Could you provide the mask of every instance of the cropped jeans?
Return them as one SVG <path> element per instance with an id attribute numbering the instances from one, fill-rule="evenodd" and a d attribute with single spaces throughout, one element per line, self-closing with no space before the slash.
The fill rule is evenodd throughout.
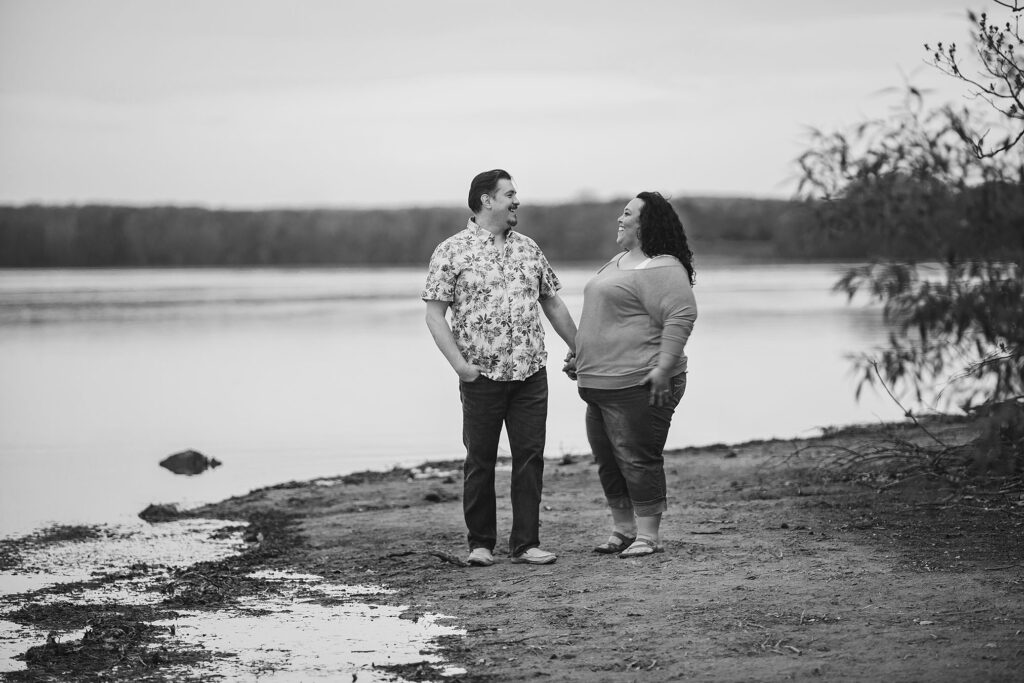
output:
<path id="1" fill-rule="evenodd" d="M 671 399 L 664 405 L 656 407 L 649 404 L 650 386 L 642 385 L 620 389 L 603 389 L 579 388 L 579 394 L 587 404 L 586 417 L 587 436 L 598 466 L 598 473 L 609 508 L 632 510 L 639 516 L 654 516 L 667 510 L 663 451 L 674 411 L 686 389 L 686 372 L 673 377 Z"/>
<path id="2" fill-rule="evenodd" d="M 493 551 L 497 539 L 496 516 L 495 471 L 500 433 L 503 425 L 507 432 L 512 458 L 511 488 L 512 526 L 509 538 L 509 550 L 513 557 L 539 544 L 539 512 L 542 492 L 548 396 L 547 370 L 543 368 L 523 381 L 495 381 L 482 376 L 472 382 L 460 382 L 460 393 L 463 411 L 463 439 L 466 451 L 463 506 L 470 550 L 480 547 Z"/>

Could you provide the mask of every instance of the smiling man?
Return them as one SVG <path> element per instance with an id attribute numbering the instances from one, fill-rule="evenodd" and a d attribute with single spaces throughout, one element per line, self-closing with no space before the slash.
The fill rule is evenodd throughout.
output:
<path id="1" fill-rule="evenodd" d="M 576 326 L 557 292 L 561 285 L 536 242 L 512 229 L 517 225 L 518 196 L 510 174 L 499 168 L 478 174 L 471 183 L 468 204 L 473 214 L 465 229 L 441 243 L 433 253 L 422 298 L 426 303 L 426 323 L 438 347 L 459 377 L 463 417 L 463 439 L 466 449 L 463 505 L 470 551 L 468 563 L 479 566 L 491 566 L 497 538 L 495 484 L 495 470 L 499 438 L 503 424 L 507 432 L 512 457 L 511 498 L 513 521 L 508 543 L 512 563 L 551 564 L 557 556 L 539 548 L 539 513 L 542 489 L 548 393 L 542 310 L 573 355 Z M 451 325 L 445 315 L 451 310 Z"/>

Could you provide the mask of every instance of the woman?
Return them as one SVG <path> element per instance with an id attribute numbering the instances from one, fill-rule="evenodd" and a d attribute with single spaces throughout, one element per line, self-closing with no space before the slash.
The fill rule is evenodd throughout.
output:
<path id="1" fill-rule="evenodd" d="M 593 551 L 628 558 L 662 552 L 659 532 L 661 517 L 667 506 L 663 453 L 672 415 L 685 390 L 687 363 L 684 348 L 698 314 L 692 288 L 695 278 L 692 256 L 681 221 L 670 203 L 657 192 L 642 192 L 628 203 L 618 221 L 617 243 L 624 251 L 602 267 L 585 287 L 583 308 L 576 340 L 576 357 L 568 356 L 566 370 L 577 377 L 579 394 L 587 404 L 586 423 L 588 438 L 599 467 L 599 476 L 614 524 L 610 537 Z"/>

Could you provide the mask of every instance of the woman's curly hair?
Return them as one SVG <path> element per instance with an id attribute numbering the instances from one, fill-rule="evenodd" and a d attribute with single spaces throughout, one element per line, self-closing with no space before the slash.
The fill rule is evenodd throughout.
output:
<path id="1" fill-rule="evenodd" d="M 640 225 L 639 238 L 642 251 L 648 256 L 671 255 L 676 257 L 687 271 L 690 284 L 695 285 L 696 273 L 693 264 L 693 255 L 688 245 L 688 241 L 681 220 L 672 205 L 660 193 L 644 191 L 636 196 L 643 201 L 639 216 Z"/>

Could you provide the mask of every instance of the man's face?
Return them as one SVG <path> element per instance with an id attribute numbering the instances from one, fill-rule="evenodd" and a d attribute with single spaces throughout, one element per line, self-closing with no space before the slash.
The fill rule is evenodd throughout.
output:
<path id="1" fill-rule="evenodd" d="M 512 181 L 505 179 L 501 179 L 493 196 L 488 197 L 492 214 L 496 220 L 500 220 L 504 219 L 509 228 L 514 227 L 517 223 L 517 210 L 519 203 L 516 190 Z"/>

